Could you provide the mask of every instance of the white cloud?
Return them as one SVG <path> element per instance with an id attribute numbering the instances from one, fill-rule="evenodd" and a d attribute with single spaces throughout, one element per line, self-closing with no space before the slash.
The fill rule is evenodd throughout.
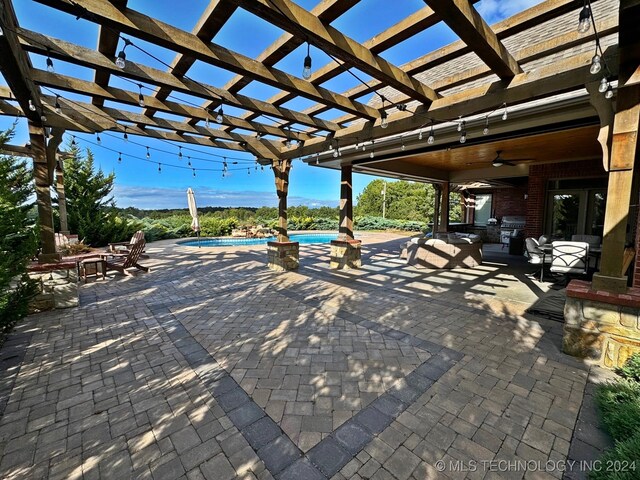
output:
<path id="1" fill-rule="evenodd" d="M 542 0 L 481 0 L 475 7 L 487 23 L 491 24 L 502 20 L 542 2 Z"/>
<path id="2" fill-rule="evenodd" d="M 128 186 L 116 185 L 113 193 L 118 206 L 122 208 L 131 206 L 143 209 L 164 209 L 187 208 L 186 189 L 172 188 L 162 188 L 135 186 Z M 195 190 L 197 206 L 246 207 L 277 206 L 278 201 L 275 191 L 271 193 L 252 191 L 229 191 L 202 187 Z M 294 196 L 288 196 L 288 205 L 306 205 L 310 207 L 330 206 L 334 207 L 338 205 L 338 201 L 316 199 Z"/>

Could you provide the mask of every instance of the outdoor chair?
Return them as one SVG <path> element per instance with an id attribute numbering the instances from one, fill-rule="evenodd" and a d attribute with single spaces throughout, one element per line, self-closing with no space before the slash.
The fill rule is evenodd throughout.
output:
<path id="1" fill-rule="evenodd" d="M 529 263 L 533 265 L 540 266 L 540 281 L 543 281 L 543 278 L 545 265 L 551 265 L 551 256 L 545 254 L 539 247 L 538 241 L 534 238 L 529 237 L 525 239 L 525 247 L 527 254 L 529 258 Z"/>
<path id="2" fill-rule="evenodd" d="M 107 250 L 110 253 L 128 253 L 133 245 L 141 241 L 144 242 L 144 231 L 136 231 L 132 237 L 129 242 L 121 242 L 109 243 Z"/>
<path id="3" fill-rule="evenodd" d="M 550 272 L 559 273 L 566 275 L 572 274 L 579 275 L 586 275 L 588 270 L 589 246 L 588 242 L 558 241 L 552 242 L 552 258 Z"/>
<path id="4" fill-rule="evenodd" d="M 145 248 L 145 241 L 141 240 L 131 246 L 127 254 L 110 253 L 99 256 L 105 261 L 106 271 L 115 270 L 125 275 L 129 275 L 128 269 L 134 268 L 134 267 L 145 272 L 149 272 L 149 268 L 141 265 L 138 262 Z"/>
<path id="5" fill-rule="evenodd" d="M 585 242 L 589 244 L 589 248 L 595 248 L 601 246 L 601 237 L 594 235 L 583 235 L 577 234 L 571 236 L 571 241 L 576 242 Z"/>

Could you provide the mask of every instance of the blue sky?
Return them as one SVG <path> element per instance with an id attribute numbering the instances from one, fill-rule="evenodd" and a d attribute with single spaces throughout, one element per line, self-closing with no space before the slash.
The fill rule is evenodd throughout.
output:
<path id="1" fill-rule="evenodd" d="M 278 204 L 271 169 L 255 169 L 252 155 L 233 151 L 182 144 L 182 158 L 178 144 L 129 135 L 129 141 L 125 142 L 120 133 L 104 132 L 99 146 L 94 135 L 76 134 L 75 140 L 82 147 L 92 148 L 98 166 L 108 172 L 114 171 L 116 175 L 115 199 L 120 207 L 135 206 L 141 208 L 186 208 L 186 188 L 191 187 L 196 192 L 199 206 L 257 206 Z M 425 5 L 422 0 L 363 0 L 332 24 L 356 40 L 363 42 L 388 28 Z M 97 45 L 98 28 L 92 23 L 61 13 L 30 0 L 13 0 L 18 19 L 22 27 L 91 48 Z M 214 39 L 215 43 L 254 58 L 281 35 L 282 31 L 239 8 Z M 289 204 L 294 205 L 337 205 L 339 196 L 339 172 L 305 165 L 296 160 L 290 179 Z M 175 0 L 128 0 L 129 7 L 191 32 L 208 1 L 203 0 L 182 1 L 177 9 Z M 398 66 L 458 39 L 442 22 L 380 55 Z M 483 0 L 475 6 L 488 23 L 494 23 L 540 2 L 540 0 Z M 197 61 L 187 75 L 192 78 L 220 88 L 234 75 Z M 306 49 L 303 45 L 275 67 L 299 77 Z M 55 60 L 56 72 L 92 81 L 94 71 Z M 258 82 L 253 82 L 242 90 L 241 94 L 265 100 L 277 92 L 274 88 Z M 354 87 L 357 81 L 346 72 L 322 85 L 339 93 Z M 144 53 L 130 47 L 127 51 L 127 60 L 160 69 L 166 68 Z M 169 64 L 173 59 L 174 53 L 133 38 L 136 44 Z M 27 128 L 25 120 L 19 120 L 13 144 L 24 144 L 27 140 Z M 358 194 L 374 177 L 354 173 L 354 195 Z M 324 53 L 312 47 L 313 68 L 318 68 L 332 61 Z M 315 103 L 304 99 L 298 99 L 283 105 L 288 108 L 302 110 Z M 120 78 L 112 77 L 111 86 L 135 91 L 138 87 Z M 200 105 L 203 101 L 183 94 L 176 94 L 171 100 Z M 88 97 L 59 92 L 64 99 L 88 102 Z M 33 66 L 45 69 L 45 58 L 31 54 Z M 0 129 L 8 128 L 14 119 L 0 116 Z M 310 10 L 318 1 L 298 0 L 298 4 Z M 225 105 L 225 113 L 240 116 L 242 111 Z M 222 177 L 223 156 L 229 165 L 229 176 Z M 339 116 L 340 112 L 330 111 L 320 117 L 329 118 Z M 275 119 L 260 116 L 257 121 L 274 124 Z M 143 94 L 151 94 L 153 87 L 144 85 Z M 163 118 L 183 120 L 175 116 L 159 114 Z M 369 78 L 365 73 L 355 71 L 364 81 Z M 117 106 L 139 112 L 140 108 Z M 145 158 L 149 146 L 150 159 Z M 371 97 L 361 97 L 365 103 Z M 51 95 L 58 92 L 44 90 Z"/>

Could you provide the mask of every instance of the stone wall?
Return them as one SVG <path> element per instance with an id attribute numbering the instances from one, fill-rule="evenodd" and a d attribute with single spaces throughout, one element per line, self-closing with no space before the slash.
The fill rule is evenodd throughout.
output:
<path id="1" fill-rule="evenodd" d="M 28 272 L 29 277 L 37 281 L 39 285 L 39 293 L 29 303 L 29 313 L 33 313 L 50 310 L 75 307 L 79 305 L 78 281 L 77 269 L 74 262 L 73 264 L 58 266 L 54 268 L 41 267 L 36 270 L 32 270 Z"/>
<path id="2" fill-rule="evenodd" d="M 640 289 L 630 289 L 626 294 L 616 294 L 591 290 L 589 282 L 573 280 L 568 287 L 564 313 L 565 319 L 563 342 L 563 351 L 571 355 L 597 361 L 599 365 L 609 368 L 621 366 L 633 353 L 640 352 Z"/>
<path id="3" fill-rule="evenodd" d="M 280 271 L 297 270 L 299 266 L 299 242 L 267 242 L 268 264 L 268 268 L 275 271 Z"/>
<path id="4" fill-rule="evenodd" d="M 361 240 L 331 240 L 330 267 L 332 269 L 356 269 L 361 267 Z"/>

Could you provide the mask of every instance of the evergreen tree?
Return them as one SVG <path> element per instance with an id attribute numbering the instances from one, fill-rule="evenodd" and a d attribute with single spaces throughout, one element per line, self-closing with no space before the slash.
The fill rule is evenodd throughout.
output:
<path id="1" fill-rule="evenodd" d="M 0 337 L 10 329 L 16 321 L 27 313 L 27 302 L 30 295 L 34 293 L 33 283 L 29 281 L 25 273 L 28 262 L 35 255 L 37 248 L 37 236 L 34 222 L 30 218 L 28 213 L 32 206 L 29 201 L 34 191 L 31 171 L 26 162 L 11 156 L 0 156 Z M 13 136 L 13 128 L 0 133 L 0 148 Z"/>
<path id="2" fill-rule="evenodd" d="M 121 241 L 131 235 L 132 228 L 127 221 L 118 217 L 112 194 L 115 178 L 115 173 L 105 175 L 101 169 L 95 170 L 93 154 L 90 149 L 86 149 L 86 157 L 76 145 L 69 145 L 64 162 L 64 183 L 68 217 L 68 223 L 70 231 L 77 234 L 86 244 L 94 246 L 103 246 L 110 242 Z"/>

